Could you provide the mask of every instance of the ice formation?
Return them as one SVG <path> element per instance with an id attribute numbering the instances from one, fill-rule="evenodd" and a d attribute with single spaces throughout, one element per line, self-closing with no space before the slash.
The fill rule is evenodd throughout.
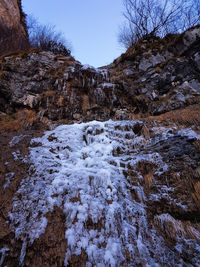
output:
<path id="1" fill-rule="evenodd" d="M 7 173 L 5 177 L 5 181 L 6 181 L 4 185 L 3 184 L 3 189 L 6 189 L 9 185 L 11 181 L 14 177 L 15 173 L 13 172 L 9 172 L 11 173 Z"/>
<path id="2" fill-rule="evenodd" d="M 4 248 L 0 249 L 0 256 L 1 254 L 0 261 L 0 265 L 1 267 L 3 263 L 7 253 L 8 253 L 9 249 L 7 248 Z"/>
<path id="3" fill-rule="evenodd" d="M 65 234 L 67 246 L 65 265 L 69 262 L 71 255 L 80 255 L 83 249 L 89 257 L 86 266 L 129 266 L 126 262 L 127 254 L 130 259 L 130 266 L 140 263 L 140 258 L 144 259 L 144 265 L 153 266 L 160 266 L 156 263 L 161 257 L 164 264 L 168 262 L 169 254 L 173 263 L 173 255 L 167 247 L 163 245 L 163 238 L 157 235 L 153 226 L 149 228 L 145 206 L 146 197 L 140 182 L 143 178 L 141 173 L 137 172 L 137 179 L 133 182 L 125 172 L 130 166 L 133 170 L 139 161 L 151 162 L 156 166 L 155 175 L 159 175 L 167 170 L 167 165 L 163 163 L 162 158 L 158 153 L 146 152 L 143 148 L 153 142 L 158 142 L 157 138 L 164 139 L 172 135 L 171 130 L 161 130 L 160 136 L 148 141 L 135 130 L 143 123 L 139 121 L 122 121 L 114 122 L 110 120 L 106 122 L 94 122 L 70 125 L 62 125 L 51 131 L 46 132 L 43 137 L 32 140 L 32 146 L 30 150 L 30 176 L 23 180 L 13 202 L 13 210 L 10 214 L 11 224 L 17 238 L 24 235 L 24 241 L 20 258 L 21 264 L 25 256 L 27 242 L 33 243 L 45 230 L 48 222 L 45 216 L 48 211 L 53 211 L 55 206 L 62 208 L 66 219 L 66 229 Z M 132 197 L 132 189 L 136 192 L 139 197 L 137 201 Z M 170 188 L 160 188 L 168 193 Z M 152 257 L 152 251 L 160 258 Z"/>

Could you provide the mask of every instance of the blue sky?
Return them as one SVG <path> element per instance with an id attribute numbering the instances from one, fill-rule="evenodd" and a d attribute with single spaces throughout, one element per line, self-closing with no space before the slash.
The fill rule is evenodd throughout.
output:
<path id="1" fill-rule="evenodd" d="M 122 9 L 123 11 L 122 0 L 43 0 L 22 0 L 24 12 L 27 14 L 31 14 L 38 19 L 40 23 L 55 25 L 57 30 L 62 31 L 67 40 L 71 41 L 73 49 L 72 52 L 76 59 L 80 61 L 84 64 L 89 64 L 97 67 L 105 65 L 110 63 L 121 54 L 125 50 L 117 43 L 117 35 L 119 27 L 123 23 Z"/>

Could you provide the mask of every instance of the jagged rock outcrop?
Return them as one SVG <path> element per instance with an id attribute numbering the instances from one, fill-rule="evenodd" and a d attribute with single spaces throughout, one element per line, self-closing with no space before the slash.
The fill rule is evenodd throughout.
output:
<path id="1" fill-rule="evenodd" d="M 9 52 L 12 52 L 27 48 L 28 46 L 28 37 L 25 22 L 25 16 L 22 10 L 21 1 L 22 0 L 1 0 L 0 5 L 0 55 L 5 54 Z"/>
<path id="2" fill-rule="evenodd" d="M 137 45 L 129 48 L 128 51 L 119 58 L 111 65 L 112 73 L 112 81 L 116 83 L 120 83 L 124 86 L 124 91 L 128 93 L 136 108 L 135 113 L 149 113 L 153 115 L 161 114 L 171 110 L 173 110 L 192 104 L 199 103 L 200 83 L 199 74 L 200 70 L 199 66 L 200 36 L 200 26 L 197 26 L 180 35 L 168 35 L 163 39 L 157 38 L 153 38 L 149 40 L 140 40 Z"/>
<path id="3" fill-rule="evenodd" d="M 7 113 L 12 113 L 24 107 L 31 109 L 42 114 L 50 120 L 57 120 L 62 119 L 84 121 L 95 119 L 104 120 L 111 118 L 124 119 L 131 119 L 138 114 L 146 116 L 147 114 L 156 115 L 188 106 L 199 103 L 200 99 L 200 77 L 199 79 L 200 63 L 199 45 L 200 41 L 200 27 L 196 27 L 178 36 L 168 36 L 163 39 L 155 38 L 149 41 L 141 40 L 138 46 L 130 48 L 127 53 L 118 58 L 115 62 L 104 69 L 98 69 L 88 66 L 83 66 L 71 57 L 64 57 L 48 52 L 41 52 L 35 51 L 2 58 L 0 64 L 1 69 L 0 94 L 1 111 Z"/>
<path id="4" fill-rule="evenodd" d="M 0 58 L 0 146 L 3 152 L 0 157 L 0 265 L 15 266 L 111 266 L 200 266 L 200 96 L 200 26 L 187 31 L 181 35 L 170 35 L 162 39 L 139 40 L 141 41 L 107 67 L 97 69 L 80 63 L 73 58 L 46 52 L 34 50 L 18 53 Z"/>

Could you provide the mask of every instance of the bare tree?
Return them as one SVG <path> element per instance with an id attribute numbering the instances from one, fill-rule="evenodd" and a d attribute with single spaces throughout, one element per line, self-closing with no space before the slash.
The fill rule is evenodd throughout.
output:
<path id="1" fill-rule="evenodd" d="M 181 30 L 185 30 L 200 23 L 200 2 L 199 0 L 195 0 L 187 1 L 185 0 L 184 3 L 184 7 L 183 14 L 181 22 L 181 26 L 182 26 Z"/>
<path id="2" fill-rule="evenodd" d="M 70 55 L 71 51 L 71 45 L 66 40 L 61 32 L 57 31 L 56 32 L 55 26 L 49 25 L 43 25 L 39 23 L 38 22 L 33 16 L 28 16 L 26 21 L 28 32 L 30 45 L 34 48 L 44 50 L 51 51 L 57 54 L 62 54 L 66 56 Z"/>
<path id="3" fill-rule="evenodd" d="M 125 18 L 126 22 L 120 30 L 118 38 L 119 42 L 127 48 L 128 47 L 133 44 L 139 39 L 145 36 L 154 35 L 162 37 L 168 33 L 178 33 L 187 29 L 188 28 L 197 24 L 200 22 L 200 0 L 123 0 L 124 4 L 125 10 L 123 14 Z"/>

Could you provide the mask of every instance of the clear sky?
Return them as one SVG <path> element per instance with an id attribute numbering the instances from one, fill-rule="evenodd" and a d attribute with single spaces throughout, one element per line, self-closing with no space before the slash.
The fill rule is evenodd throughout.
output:
<path id="1" fill-rule="evenodd" d="M 117 43 L 117 35 L 119 27 L 123 21 L 122 10 L 123 12 L 122 0 L 44 0 L 22 0 L 24 12 L 27 14 L 31 14 L 38 19 L 41 24 L 54 24 L 59 31 L 63 32 L 64 36 L 72 43 L 73 50 L 72 51 L 72 55 L 83 64 L 89 64 L 98 67 L 109 64 L 125 50 Z"/>

